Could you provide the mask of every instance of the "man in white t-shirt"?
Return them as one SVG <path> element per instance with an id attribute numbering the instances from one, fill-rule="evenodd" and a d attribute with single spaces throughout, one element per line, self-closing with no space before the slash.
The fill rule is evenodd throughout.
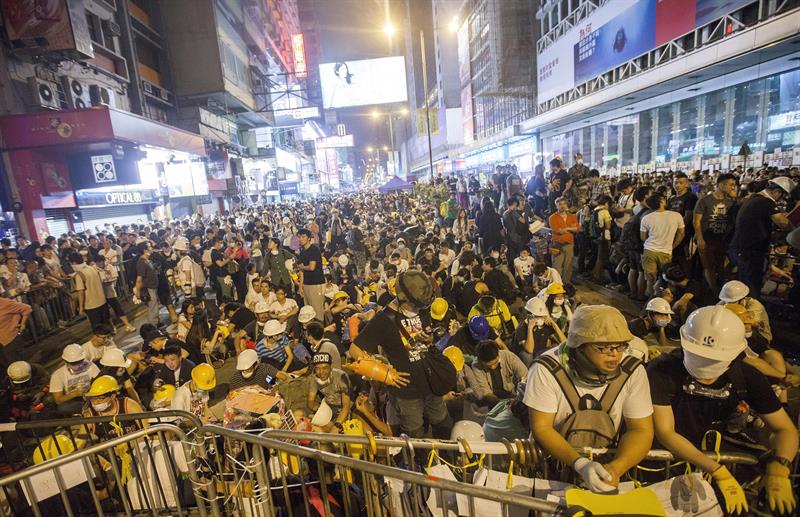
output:
<path id="1" fill-rule="evenodd" d="M 654 285 L 662 269 L 671 263 L 673 250 L 682 241 L 685 234 L 685 225 L 682 214 L 672 211 L 666 210 L 666 198 L 658 194 L 653 194 L 646 201 L 647 206 L 653 211 L 641 218 L 640 231 L 640 236 L 644 244 L 644 252 L 642 256 L 642 267 L 644 271 L 647 283 L 647 297 L 652 296 Z"/>
<path id="2" fill-rule="evenodd" d="M 286 323 L 291 318 L 295 317 L 299 311 L 299 307 L 296 301 L 291 298 L 287 298 L 283 288 L 279 287 L 276 291 L 276 300 L 269 306 L 269 310 L 271 317 L 278 320 L 282 323 Z"/>
<path id="3" fill-rule="evenodd" d="M 532 279 L 533 269 L 536 260 L 531 256 L 530 251 L 526 246 L 520 250 L 519 256 L 514 259 L 514 265 L 515 273 L 521 282 L 523 286 L 529 285 Z"/>
<path id="4" fill-rule="evenodd" d="M 82 348 L 86 359 L 95 363 L 99 362 L 106 350 L 112 348 L 117 348 L 113 339 L 112 328 L 107 324 L 99 324 L 92 327 L 93 335 L 89 341 L 83 343 Z"/>
<path id="5" fill-rule="evenodd" d="M 567 341 L 545 352 L 530 368 L 523 401 L 529 408 L 532 434 L 537 443 L 556 460 L 572 466 L 591 491 L 608 492 L 616 489 L 623 474 L 641 461 L 650 449 L 653 438 L 652 405 L 646 371 L 638 361 L 625 353 L 632 336 L 623 315 L 615 308 L 603 305 L 583 305 L 576 310 L 570 325 Z M 575 412 L 569 400 L 577 398 L 585 402 L 588 395 L 601 402 L 606 389 L 620 390 L 607 411 L 619 439 L 607 445 L 618 445 L 613 459 L 607 463 L 601 464 L 583 457 L 577 452 L 573 437 L 568 434 L 568 418 Z M 570 397 L 559 382 L 557 376 L 575 393 Z M 625 418 L 626 432 L 619 436 L 622 418 Z"/>
<path id="6" fill-rule="evenodd" d="M 92 380 L 100 374 L 99 367 L 87 359 L 80 344 L 70 344 L 62 351 L 62 359 L 65 363 L 53 372 L 50 378 L 50 386 L 49 391 L 55 401 L 57 413 L 62 416 L 71 416 L 80 412 L 83 405 L 83 397 L 90 387 Z"/>

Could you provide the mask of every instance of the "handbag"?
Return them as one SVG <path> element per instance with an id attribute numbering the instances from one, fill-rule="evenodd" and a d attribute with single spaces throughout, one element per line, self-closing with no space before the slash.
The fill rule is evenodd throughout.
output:
<path id="1" fill-rule="evenodd" d="M 240 269 L 239 263 L 234 259 L 233 259 L 226 265 L 227 271 L 227 273 L 231 275 L 238 273 Z"/>

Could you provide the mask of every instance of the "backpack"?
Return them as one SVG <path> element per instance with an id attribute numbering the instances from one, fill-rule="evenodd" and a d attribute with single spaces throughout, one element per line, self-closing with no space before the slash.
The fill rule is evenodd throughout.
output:
<path id="1" fill-rule="evenodd" d="M 643 244 L 640 233 L 641 221 L 642 217 L 649 211 L 643 210 L 631 217 L 623 226 L 620 235 L 620 242 L 624 250 L 630 252 L 637 252 L 641 253 L 643 250 Z"/>
<path id="2" fill-rule="evenodd" d="M 202 258 L 201 258 L 203 266 L 207 267 L 205 268 L 210 268 L 212 265 L 212 257 L 211 259 L 212 249 L 208 248 L 203 251 Z"/>
<path id="3" fill-rule="evenodd" d="M 556 429 L 573 448 L 580 449 L 585 447 L 598 448 L 613 447 L 616 443 L 618 432 L 609 414 L 623 387 L 634 370 L 641 364 L 640 360 L 632 356 L 625 357 L 620 364 L 620 374 L 608 384 L 599 402 L 590 393 L 580 397 L 572 381 L 558 358 L 550 355 L 541 355 L 534 362 L 541 364 L 552 374 L 565 396 L 572 410 L 572 414 Z"/>
<path id="4" fill-rule="evenodd" d="M 602 235 L 602 228 L 600 220 L 599 215 L 600 210 L 596 209 L 592 209 L 589 216 L 586 231 L 589 237 L 593 239 L 599 239 Z"/>

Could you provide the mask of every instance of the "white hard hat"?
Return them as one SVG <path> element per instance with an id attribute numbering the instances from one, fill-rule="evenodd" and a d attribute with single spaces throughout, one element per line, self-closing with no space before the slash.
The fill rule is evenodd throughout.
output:
<path id="1" fill-rule="evenodd" d="M 62 359 L 67 362 L 71 363 L 81 361 L 85 359 L 85 355 L 82 347 L 78 344 L 73 343 L 66 346 L 62 353 Z"/>
<path id="2" fill-rule="evenodd" d="M 262 302 L 257 302 L 254 308 L 254 313 L 258 314 L 261 313 L 265 313 L 269 311 L 269 310 L 268 306 L 266 302 L 260 301 Z"/>
<path id="3" fill-rule="evenodd" d="M 726 303 L 734 303 L 739 301 L 749 295 L 749 286 L 738 280 L 731 280 L 724 284 L 719 294 L 719 300 Z"/>
<path id="4" fill-rule="evenodd" d="M 468 420 L 460 420 L 454 424 L 451 433 L 451 440 L 456 441 L 462 438 L 468 441 L 481 442 L 485 441 L 485 435 L 482 426 L 476 422 Z"/>
<path id="5" fill-rule="evenodd" d="M 7 370 L 7 374 L 13 384 L 21 384 L 26 382 L 31 379 L 32 374 L 31 365 L 25 361 L 15 361 L 8 366 Z"/>
<path id="6" fill-rule="evenodd" d="M 655 297 L 648 301 L 646 307 L 646 311 L 653 312 L 660 314 L 665 314 L 670 315 L 674 314 L 668 302 L 664 299 L 659 297 Z"/>
<path id="7" fill-rule="evenodd" d="M 339 256 L 337 260 L 340 267 L 345 268 L 349 263 L 349 259 L 347 255 L 343 254 Z"/>
<path id="8" fill-rule="evenodd" d="M 328 404 L 323 400 L 320 405 L 318 409 L 311 420 L 311 424 L 315 426 L 321 427 L 325 426 L 329 424 L 332 418 L 332 410 Z"/>
<path id="9" fill-rule="evenodd" d="M 175 241 L 173 245 L 173 249 L 177 251 L 187 251 L 189 247 L 189 242 L 187 238 L 183 237 L 178 237 Z"/>
<path id="10" fill-rule="evenodd" d="M 282 323 L 277 320 L 269 320 L 264 327 L 264 334 L 267 336 L 273 336 L 278 335 L 282 333 L 286 330 L 286 323 Z"/>
<path id="11" fill-rule="evenodd" d="M 793 189 L 793 186 L 791 181 L 788 177 L 782 176 L 771 179 L 768 183 L 778 187 L 785 191 L 789 195 Z"/>
<path id="12" fill-rule="evenodd" d="M 117 348 L 107 348 L 104 352 L 100 360 L 100 364 L 104 366 L 122 368 L 128 368 L 131 364 L 130 359 L 126 359 L 124 352 Z"/>
<path id="13" fill-rule="evenodd" d="M 237 358 L 236 369 L 240 371 L 246 370 L 252 367 L 258 360 L 258 356 L 256 351 L 252 349 L 245 349 L 239 354 Z"/>
<path id="14" fill-rule="evenodd" d="M 544 317 L 548 316 L 549 312 L 543 299 L 537 297 L 533 297 L 526 302 L 525 309 L 527 312 L 535 316 Z"/>
<path id="15" fill-rule="evenodd" d="M 298 317 L 298 321 L 302 324 L 307 323 L 316 318 L 316 313 L 314 308 L 310 305 L 306 305 L 299 309 Z"/>
<path id="16" fill-rule="evenodd" d="M 682 348 L 687 351 L 698 356 L 713 360 L 730 362 L 740 354 L 747 346 L 744 324 L 736 314 L 722 306 L 718 305 L 703 307 L 692 312 L 688 317 L 685 324 L 680 328 L 680 335 Z"/>

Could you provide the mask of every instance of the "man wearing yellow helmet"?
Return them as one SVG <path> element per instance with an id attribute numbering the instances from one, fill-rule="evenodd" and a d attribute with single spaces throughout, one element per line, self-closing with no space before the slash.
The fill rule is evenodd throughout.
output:
<path id="1" fill-rule="evenodd" d="M 102 375 L 93 380 L 90 388 L 85 395 L 86 402 L 82 412 L 83 416 L 110 416 L 134 413 L 140 413 L 144 411 L 142 407 L 137 401 L 125 396 L 120 396 L 120 386 L 114 377 L 107 375 Z"/>
<path id="2" fill-rule="evenodd" d="M 214 419 L 213 415 L 210 413 L 208 404 L 210 399 L 210 393 L 216 386 L 216 377 L 214 367 L 207 363 L 201 363 L 192 369 L 190 381 L 177 388 L 175 395 L 172 401 L 172 409 L 191 412 L 200 418 L 204 423 Z"/>

